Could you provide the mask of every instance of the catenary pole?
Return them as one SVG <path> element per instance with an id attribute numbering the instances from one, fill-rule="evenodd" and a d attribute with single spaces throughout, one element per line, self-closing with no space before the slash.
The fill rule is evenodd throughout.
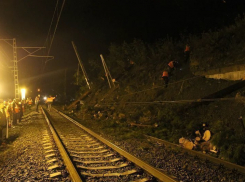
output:
<path id="1" fill-rule="evenodd" d="M 112 82 L 114 88 L 115 86 L 115 85 L 112 78 L 109 70 L 106 64 L 102 54 L 100 54 L 100 55 L 102 62 L 102 63 L 104 67 L 105 71 L 108 81 L 110 88 L 112 87 L 110 86 Z"/>
<path id="2" fill-rule="evenodd" d="M 18 71 L 18 67 L 17 62 L 18 64 L 17 57 L 17 51 L 16 40 L 14 37 L 13 42 L 13 54 L 14 70 L 14 76 L 15 92 L 15 99 L 19 99 L 20 97 L 19 86 Z"/>
<path id="3" fill-rule="evenodd" d="M 13 67 L 14 79 L 15 95 L 15 99 L 20 99 L 19 81 L 18 76 L 19 76 L 18 67 L 18 62 L 30 56 L 34 57 L 38 57 L 38 55 L 33 55 L 33 53 L 35 53 L 40 50 L 46 47 L 17 47 L 16 40 L 15 38 L 11 39 L 0 39 L 0 41 L 3 41 L 9 45 L 13 48 L 13 61 L 14 65 Z M 17 57 L 17 49 L 22 49 L 27 52 L 27 55 L 18 60 Z M 33 51 L 31 51 L 27 50 L 30 49 L 37 49 Z M 11 41 L 12 43 L 12 44 L 9 42 L 7 41 Z M 48 57 L 52 57 L 54 56 L 50 56 Z"/>
<path id="4" fill-rule="evenodd" d="M 89 80 L 86 72 L 81 60 L 79 55 L 77 51 L 77 49 L 74 42 L 72 40 L 72 44 L 75 52 L 80 65 L 81 69 L 83 73 L 87 84 L 89 89 L 91 89 L 89 82 Z"/>
<path id="5" fill-rule="evenodd" d="M 105 64 L 105 60 L 103 58 L 104 64 L 110 79 L 114 87 L 115 87 L 115 84 L 114 83 L 111 75 L 106 63 Z"/>
<path id="6" fill-rule="evenodd" d="M 102 64 L 104 68 L 106 77 L 107 77 L 108 83 L 110 88 L 111 88 L 111 84 L 109 79 L 107 70 L 105 66 L 104 58 L 103 58 L 102 54 L 100 55 L 102 62 Z"/>

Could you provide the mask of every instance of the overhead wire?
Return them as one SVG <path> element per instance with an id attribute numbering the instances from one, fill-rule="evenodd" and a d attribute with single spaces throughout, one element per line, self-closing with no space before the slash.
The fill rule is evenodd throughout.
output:
<path id="1" fill-rule="evenodd" d="M 0 50 L 3 56 L 11 61 L 12 61 L 10 57 L 8 56 L 4 50 L 4 48 L 3 50 L 1 46 L 0 48 L 2 49 Z"/>
<path id="2" fill-rule="evenodd" d="M 3 66 L 1 67 L 7 68 L 7 69 L 12 75 L 12 71 L 10 65 L 9 67 L 9 63 L 8 65 L 4 59 L 1 59 L 5 61 L 0 62 L 0 64 Z M 6 58 L 10 59 L 5 52 L 2 51 L 4 50 L 0 50 L 0 53 Z"/>
<path id="3" fill-rule="evenodd" d="M 47 56 L 49 56 L 49 55 L 52 45 L 56 32 L 60 18 L 62 13 L 65 2 L 65 0 L 63 0 L 62 6 L 58 17 L 56 25 L 54 31 L 51 41 L 48 52 Z"/>
<path id="4" fill-rule="evenodd" d="M 49 28 L 46 40 L 45 40 L 43 48 L 44 46 L 45 48 L 45 46 L 48 41 L 51 30 L 51 29 L 55 15 L 55 13 L 57 9 L 59 2 L 59 0 L 57 0 L 55 9 L 53 15 L 50 26 L 49 27 Z"/>
<path id="5" fill-rule="evenodd" d="M 47 55 L 48 57 L 53 43 L 53 42 L 56 32 L 60 18 L 63 10 L 64 6 L 66 0 L 63 0 L 63 1 L 60 11 L 56 24 L 52 38 L 50 44 Z M 45 68 L 48 61 L 47 58 L 44 64 L 43 70 L 43 72 Z"/>

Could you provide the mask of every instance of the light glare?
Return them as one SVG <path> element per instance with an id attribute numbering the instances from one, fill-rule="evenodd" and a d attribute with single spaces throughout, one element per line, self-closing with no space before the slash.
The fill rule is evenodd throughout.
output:
<path id="1" fill-rule="evenodd" d="M 25 100 L 26 89 L 21 89 L 21 96 L 22 100 Z"/>

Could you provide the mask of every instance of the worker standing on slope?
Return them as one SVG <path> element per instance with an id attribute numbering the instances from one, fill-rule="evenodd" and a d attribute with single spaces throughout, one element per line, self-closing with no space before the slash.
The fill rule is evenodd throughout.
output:
<path id="1" fill-rule="evenodd" d="M 167 71 L 163 71 L 162 78 L 164 80 L 165 84 L 165 88 L 167 88 L 169 80 L 169 75 Z"/>
<path id="2" fill-rule="evenodd" d="M 174 69 L 177 67 L 178 63 L 177 61 L 171 61 L 168 63 L 169 73 L 170 77 L 171 76 Z"/>
<path id="3" fill-rule="evenodd" d="M 186 44 L 185 51 L 184 49 L 185 58 L 184 62 L 187 63 L 189 61 L 190 55 L 190 48 L 189 44 Z"/>
<path id="4" fill-rule="evenodd" d="M 56 97 L 52 97 L 51 95 L 47 98 L 46 102 L 48 106 L 48 110 L 50 111 L 51 110 L 51 106 L 53 102 L 53 101 L 55 98 Z"/>

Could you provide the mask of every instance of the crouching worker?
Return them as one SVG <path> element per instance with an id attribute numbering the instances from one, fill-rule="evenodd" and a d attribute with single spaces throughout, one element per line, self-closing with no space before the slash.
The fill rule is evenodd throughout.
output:
<path id="1" fill-rule="evenodd" d="M 46 101 L 48 107 L 48 111 L 52 110 L 51 109 L 51 106 L 53 102 L 53 101 L 55 98 L 56 97 L 49 96 Z"/>
<path id="2" fill-rule="evenodd" d="M 0 100 L 0 141 L 1 139 L 0 143 L 1 142 L 0 144 L 3 144 L 4 143 L 6 139 L 7 125 L 6 115 L 5 111 L 5 107 L 3 101 L 4 100 Z"/>
<path id="3" fill-rule="evenodd" d="M 167 88 L 169 80 L 169 76 L 167 71 L 163 71 L 162 78 L 163 79 L 165 84 L 165 88 Z"/>

